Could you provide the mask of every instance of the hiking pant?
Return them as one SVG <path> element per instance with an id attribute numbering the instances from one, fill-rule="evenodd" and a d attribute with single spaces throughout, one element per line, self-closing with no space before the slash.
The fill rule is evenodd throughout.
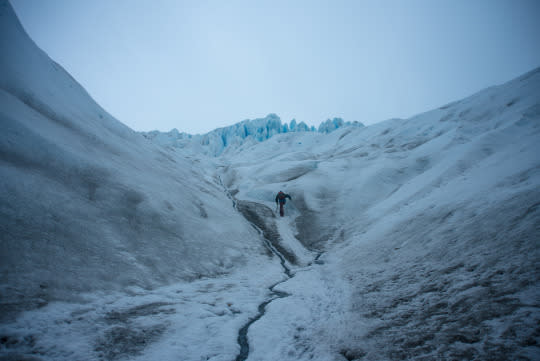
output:
<path id="1" fill-rule="evenodd" d="M 284 215 L 284 203 L 281 203 L 280 201 L 280 216 L 283 217 Z"/>

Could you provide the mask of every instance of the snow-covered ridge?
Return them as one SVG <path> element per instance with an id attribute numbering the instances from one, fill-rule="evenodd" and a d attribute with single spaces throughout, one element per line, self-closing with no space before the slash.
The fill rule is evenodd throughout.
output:
<path id="1" fill-rule="evenodd" d="M 227 157 L 228 164 L 226 180 L 238 199 L 272 206 L 272 196 L 277 188 L 293 195 L 285 210 L 291 218 L 296 218 L 297 238 L 308 247 L 321 250 L 320 264 L 275 288 L 292 295 L 272 304 L 265 316 L 250 329 L 254 345 L 253 360 L 444 360 L 539 359 L 540 281 L 540 67 L 504 84 L 488 88 L 466 98 L 405 120 L 389 120 L 363 128 L 339 129 L 331 134 L 303 133 L 275 137 Z M 294 335 L 293 342 L 282 335 Z"/>
<path id="2" fill-rule="evenodd" d="M 218 156 L 225 152 L 237 149 L 245 144 L 251 144 L 265 141 L 277 134 L 300 132 L 310 132 L 329 133 L 339 128 L 348 126 L 363 127 L 362 123 L 356 121 L 352 122 L 346 121 L 340 118 L 329 119 L 321 123 L 318 128 L 308 126 L 303 122 L 297 123 L 295 119 L 288 123 L 282 123 L 281 119 L 275 114 L 270 114 L 265 117 L 251 120 L 248 119 L 230 126 L 216 129 L 203 135 L 193 135 L 179 131 L 174 129 L 168 132 L 153 131 L 141 133 L 146 137 L 163 146 L 170 146 L 178 148 L 189 148 L 196 149 L 198 153 L 202 153 L 212 156 Z"/>
<path id="3" fill-rule="evenodd" d="M 263 245 L 243 241 L 257 235 L 240 215 L 230 211 L 231 205 L 222 188 L 200 163 L 196 166 L 193 161 L 180 152 L 166 152 L 163 148 L 148 141 L 104 111 L 64 69 L 47 56 L 27 35 L 7 0 L 0 0 L 0 239 L 0 319 L 16 316 L 17 312 L 60 299 L 66 300 L 83 291 L 122 289 L 128 287 L 153 287 L 181 280 L 226 273 L 248 261 L 251 251 L 259 252 Z"/>

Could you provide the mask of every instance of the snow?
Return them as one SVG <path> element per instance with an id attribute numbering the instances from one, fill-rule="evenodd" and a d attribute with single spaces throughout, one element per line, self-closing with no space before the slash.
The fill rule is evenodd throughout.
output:
<path id="1" fill-rule="evenodd" d="M 131 288 L 125 293 L 99 293 L 87 295 L 84 303 L 54 302 L 40 309 L 24 313 L 15 325 L 9 327 L 10 337 L 5 343 L 8 351 L 11 342 L 22 352 L 45 354 L 50 360 L 80 360 L 113 359 L 126 354 L 133 360 L 177 360 L 180 354 L 182 359 L 191 360 L 207 359 L 216 360 L 232 360 L 240 350 L 235 340 L 239 329 L 256 311 L 257 305 L 268 296 L 263 285 L 269 285 L 280 280 L 279 274 L 266 267 L 262 269 L 256 264 L 250 264 L 248 270 L 214 278 L 205 278 L 188 283 L 179 283 L 149 291 L 141 288 Z M 6 334 L 3 326 L 1 333 Z"/>
<path id="2" fill-rule="evenodd" d="M 539 198 L 540 152 L 539 132 L 540 70 L 536 70 L 502 86 L 488 89 L 469 98 L 406 120 L 391 120 L 365 128 L 337 130 L 330 134 L 281 135 L 242 151 L 225 155 L 230 189 L 237 190 L 236 197 L 271 206 L 273 192 L 282 189 L 294 197 L 286 212 L 296 223 L 290 227 L 307 249 L 323 253 L 322 264 L 314 264 L 276 288 L 292 294 L 269 304 L 266 315 L 252 326 L 253 360 L 276 359 L 286 360 L 331 359 L 353 359 L 492 358 L 502 354 L 507 358 L 523 357 L 537 360 L 538 351 L 534 324 L 538 321 Z M 528 295 L 526 303 L 520 301 L 522 292 Z"/>
<path id="3" fill-rule="evenodd" d="M 242 360 L 241 351 L 251 360 L 540 359 L 538 327 L 540 320 L 540 68 L 507 83 L 408 119 L 393 119 L 366 127 L 336 118 L 322 123 L 317 132 L 294 120 L 284 125 L 276 114 L 240 123 L 199 136 L 179 132 L 138 134 L 107 114 L 78 84 L 27 37 L 7 1 L 0 1 L 0 225 L 2 251 L 0 255 L 0 359 L 50 360 Z M 291 195 L 282 218 L 276 212 L 275 195 L 280 189 Z M 238 340 L 247 325 L 247 343 Z"/>
<path id="4" fill-rule="evenodd" d="M 125 126 L 103 111 L 73 79 L 30 41 L 17 21 L 9 4 L 3 1 L 0 6 L 0 49 L 2 70 L 0 74 L 0 118 L 3 133 L 0 138 L 1 170 L 0 184 L 1 194 L 0 210 L 2 238 L 1 269 L 2 317 L 12 318 L 19 311 L 34 305 L 52 301 L 77 299 L 79 293 L 97 290 L 121 290 L 128 286 L 153 288 L 184 280 L 227 273 L 254 257 L 264 259 L 264 245 L 257 233 L 233 208 L 221 185 L 204 169 L 203 160 L 189 158 L 177 151 L 165 150 Z"/>

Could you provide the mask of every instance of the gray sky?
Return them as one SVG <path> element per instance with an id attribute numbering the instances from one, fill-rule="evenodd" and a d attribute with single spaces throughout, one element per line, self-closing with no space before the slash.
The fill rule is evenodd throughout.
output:
<path id="1" fill-rule="evenodd" d="M 78 80 L 99 103 L 114 116 L 135 130 L 169 130 L 173 128 L 192 133 L 202 133 L 249 118 L 258 118 L 274 112 L 287 122 L 294 118 L 314 126 L 332 116 L 368 124 L 395 117 L 405 118 L 467 96 L 488 86 L 503 83 L 540 65 L 540 0 L 469 0 L 279 1 L 87 0 L 10 0 L 24 27 L 36 43 Z"/>

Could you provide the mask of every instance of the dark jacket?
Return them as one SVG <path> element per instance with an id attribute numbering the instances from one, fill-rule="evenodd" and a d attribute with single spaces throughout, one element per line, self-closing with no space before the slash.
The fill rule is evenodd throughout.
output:
<path id="1" fill-rule="evenodd" d="M 291 196 L 280 191 L 276 196 L 275 201 L 277 203 L 285 204 L 286 202 L 286 198 L 292 199 L 291 198 Z"/>

